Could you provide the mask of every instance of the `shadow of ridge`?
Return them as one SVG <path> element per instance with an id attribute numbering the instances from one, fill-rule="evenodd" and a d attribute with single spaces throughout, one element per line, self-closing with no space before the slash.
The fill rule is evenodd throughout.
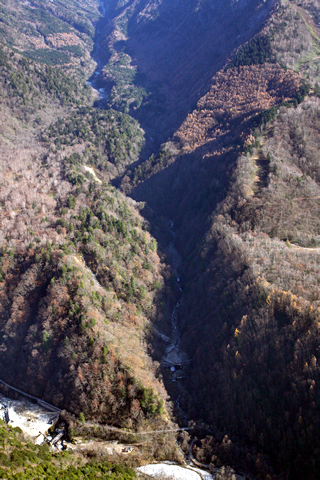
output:
<path id="1" fill-rule="evenodd" d="M 135 112 L 131 112 L 141 123 L 145 127 L 152 124 L 167 129 L 167 136 L 171 135 L 188 112 L 195 107 L 199 98 L 207 92 L 210 79 L 223 65 L 232 51 L 257 33 L 271 6 L 269 1 L 260 13 L 256 22 L 252 22 L 252 17 L 235 11 L 229 5 L 229 11 L 221 1 L 218 10 L 213 13 L 210 8 L 202 9 L 193 12 L 196 2 L 188 2 L 187 5 L 178 5 L 177 9 L 182 9 L 179 16 L 173 7 L 168 8 L 164 6 L 158 11 L 159 15 L 151 22 L 139 22 L 139 16 L 143 10 L 144 5 L 138 4 L 135 12 L 129 20 L 128 25 L 128 39 L 125 47 L 129 55 L 133 58 L 139 74 L 135 80 L 135 85 L 144 87 L 156 96 L 162 94 L 165 100 L 160 102 L 160 108 L 166 107 L 164 111 L 160 111 L 155 118 L 150 118 L 144 106 Z M 261 3 L 257 0 L 252 0 L 248 3 L 254 7 Z M 156 81 L 160 83 L 160 87 L 157 92 L 152 84 Z M 172 9 L 172 15 L 168 22 L 168 13 Z M 147 114 L 147 123 L 143 119 Z M 176 23 L 176 28 L 171 28 Z"/>
<path id="2" fill-rule="evenodd" d="M 187 286 L 192 276 L 196 274 L 201 260 L 199 247 L 202 243 L 211 227 L 211 215 L 215 210 L 219 202 L 224 199 L 227 192 L 228 176 L 228 170 L 234 161 L 237 155 L 236 151 L 225 154 L 212 153 L 210 157 L 203 159 L 203 154 L 207 151 L 207 147 L 201 147 L 197 151 L 183 155 L 175 162 L 146 181 L 144 194 L 135 190 L 132 195 L 139 199 L 147 200 L 156 211 L 141 211 L 152 223 L 153 227 L 151 233 L 157 240 L 162 251 L 163 247 L 159 239 L 161 235 L 160 226 L 161 214 L 174 221 L 174 228 L 176 232 L 176 239 L 175 246 L 182 257 L 182 264 L 177 273 L 182 273 L 182 287 Z M 170 314 L 163 315 L 163 324 L 157 329 L 171 337 L 170 323 L 173 308 L 185 293 L 179 291 L 177 282 L 172 278 L 169 293 L 176 300 L 168 299 L 168 292 L 162 301 Z M 151 346 L 149 352 L 153 359 L 161 363 L 164 356 L 165 348 L 168 344 L 163 341 L 156 332 L 150 331 L 147 340 Z M 163 378 L 171 398 L 177 398 L 180 392 L 175 390 L 170 372 L 162 370 Z M 186 272 L 191 251 L 196 258 L 193 262 L 193 272 Z M 178 317 L 177 322 L 179 326 L 181 340 L 186 332 L 186 328 Z M 154 199 L 150 198 L 157 186 L 161 194 Z M 171 311 L 168 310 L 171 304 Z M 162 326 L 166 326 L 167 330 Z"/>
<path id="3" fill-rule="evenodd" d="M 158 240 L 162 238 L 161 225 L 161 216 L 174 221 L 176 233 L 176 247 L 184 262 L 189 253 L 200 244 L 210 225 L 210 219 L 217 206 L 226 196 L 230 175 L 229 171 L 239 154 L 237 148 L 221 154 L 214 152 L 209 157 L 203 158 L 203 154 L 208 152 L 207 147 L 201 147 L 195 152 L 189 153 L 182 156 L 162 170 L 150 177 L 131 192 L 130 196 L 136 200 L 146 202 L 146 208 L 141 212 L 152 225 L 152 235 Z"/>
<path id="4" fill-rule="evenodd" d="M 208 8 L 197 11 L 195 15 L 191 15 L 196 4 L 195 0 L 177 7 L 162 5 L 157 9 L 158 17 L 150 21 L 141 22 L 140 17 L 146 5 L 143 1 L 138 1 L 128 19 L 128 31 L 126 40 L 117 41 L 113 46 L 117 51 L 121 47 L 132 57 L 133 63 L 137 68 L 137 73 L 133 81 L 134 86 L 145 90 L 147 95 L 140 106 L 130 104 L 130 114 L 139 121 L 146 132 L 146 147 L 140 158 L 141 162 L 170 137 L 183 121 L 187 114 L 195 108 L 198 100 L 209 90 L 210 79 L 224 64 L 231 51 L 247 40 L 258 31 L 265 15 L 269 10 L 269 1 L 255 23 L 246 15 L 242 16 L 230 6 L 226 7 L 222 2 L 212 10 Z M 109 95 L 114 83 L 101 78 L 101 69 L 110 61 L 110 53 L 108 45 L 114 26 L 113 20 L 133 4 L 131 0 L 128 5 L 115 9 L 109 6 L 107 14 L 97 24 L 93 57 L 99 63 L 95 73 L 90 79 L 96 88 L 106 88 Z M 251 0 L 249 4 L 255 6 L 259 4 L 259 0 Z M 174 14 L 170 20 L 167 14 L 171 9 Z M 237 18 L 241 23 L 234 22 Z M 99 102 L 96 106 L 103 106 Z"/>
<path id="5" fill-rule="evenodd" d="M 107 11 L 105 12 L 101 5 L 101 1 L 100 4 L 99 10 L 102 16 L 99 19 L 95 26 L 95 34 L 93 40 L 93 48 L 90 54 L 91 58 L 98 64 L 94 72 L 88 80 L 92 84 L 94 88 L 99 89 L 99 75 L 101 71 L 111 58 L 111 54 L 108 48 L 103 49 L 102 47 L 108 37 L 111 33 L 113 28 L 112 21 L 113 17 L 112 16 L 111 9 L 107 7 Z M 103 86 L 101 83 L 101 87 Z"/>
<path id="6" fill-rule="evenodd" d="M 214 158 L 220 158 L 224 155 L 218 151 L 225 148 L 229 150 L 240 147 L 240 134 L 251 125 L 251 119 L 239 124 L 235 121 L 235 128 L 227 131 L 221 134 L 216 138 L 209 140 L 203 145 L 190 152 L 183 153 L 177 157 L 173 157 L 173 161 L 166 164 L 157 171 L 155 170 L 159 164 L 156 164 L 154 170 L 150 172 L 150 176 L 144 180 L 132 189 L 129 195 L 138 201 L 144 201 L 149 202 L 154 200 L 156 196 L 155 191 L 158 191 L 158 196 L 161 200 L 159 207 L 161 214 L 167 215 L 162 209 L 166 203 L 166 201 L 161 190 L 165 190 L 166 198 L 174 192 L 178 187 L 178 178 L 187 176 L 200 164 L 202 169 L 207 167 L 210 174 L 210 166 Z M 194 185 L 199 173 L 196 169 L 190 184 L 188 188 Z M 150 203 L 150 208 L 156 208 L 155 203 Z M 162 181 L 167 176 L 165 185 Z M 147 193 L 152 188 L 152 195 Z M 207 176 L 206 180 L 210 180 Z M 120 177 L 116 179 L 119 181 Z"/>

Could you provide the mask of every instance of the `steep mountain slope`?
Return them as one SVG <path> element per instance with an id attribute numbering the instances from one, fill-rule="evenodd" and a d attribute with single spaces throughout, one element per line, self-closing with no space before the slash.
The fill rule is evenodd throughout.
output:
<path id="1" fill-rule="evenodd" d="M 319 71 L 320 63 L 320 7 L 318 2 L 312 1 L 304 0 L 300 2 L 279 2 L 273 14 L 269 20 L 264 30 L 267 35 L 269 35 L 276 60 L 282 65 L 286 67 L 301 73 L 313 84 L 319 80 L 320 70 Z"/>
<path id="2" fill-rule="evenodd" d="M 90 89 L 64 75 L 60 69 L 32 62 L 5 46 L 1 51 L 2 162 L 1 206 L 0 333 L 0 377 L 79 415 L 133 429 L 165 421 L 162 402 L 168 396 L 157 376 L 159 368 L 148 355 L 147 337 L 154 321 L 167 334 L 173 326 L 176 330 L 176 339 L 191 360 L 182 380 L 166 384 L 170 394 L 179 396 L 180 416 L 197 422 L 199 441 L 194 449 L 201 461 L 218 465 L 225 461 L 265 479 L 317 478 L 319 467 L 319 330 L 318 246 L 320 242 L 319 207 L 319 169 L 318 2 L 308 0 L 300 2 L 244 0 L 236 2 L 145 0 L 111 1 L 102 6 L 106 18 L 99 18 L 97 3 L 89 13 L 84 4 L 67 4 L 67 11 L 44 3 L 31 5 L 17 4 L 19 22 L 25 13 L 27 22 L 19 44 L 14 34 L 9 44 L 35 58 L 36 38 L 61 54 L 62 40 L 80 38 L 88 54 L 93 34 L 86 21 L 96 28 L 94 55 L 98 62 L 94 85 L 107 89 L 106 107 L 114 106 L 118 111 L 93 109 Z M 165 251 L 180 260 L 173 263 L 182 285 L 180 290 L 171 268 L 162 263 L 149 227 Z M 87 53 L 76 62 L 76 49 L 72 50 L 73 63 L 62 68 L 75 75 Z M 154 353 L 159 361 L 166 346 L 158 340 L 165 337 L 160 331 Z M 15 30 L 14 19 L 8 14 L 4 37 Z M 34 14 L 39 32 L 27 33 Z M 168 312 L 177 291 L 179 301 L 172 316 Z M 81 74 L 91 75 L 93 62 L 89 61 Z M 122 194 L 109 183 L 121 184 Z M 6 1 L 5 11 L 16 5 Z"/>
<path id="3" fill-rule="evenodd" d="M 165 143 L 158 156 L 154 156 L 137 167 L 132 174 L 123 177 L 122 188 L 129 191 L 132 184 L 138 184 L 131 193 L 137 199 L 145 199 L 152 208 L 173 219 L 180 232 L 177 242 L 186 257 L 193 252 L 201 237 L 209 226 L 207 220 L 218 203 L 225 195 L 225 188 L 228 184 L 232 166 L 254 122 L 253 118 L 265 109 L 278 105 L 298 95 L 301 81 L 297 75 L 270 64 L 232 68 L 217 74 L 212 80 L 212 86 L 208 94 L 199 101 L 196 110 L 190 114 L 175 135 L 172 142 Z M 161 197 L 161 192 L 166 189 L 166 197 Z M 186 211 L 192 212 L 192 216 L 185 216 Z"/>
<path id="4" fill-rule="evenodd" d="M 224 69 L 212 78 L 210 91 L 198 101 L 197 107 L 160 151 L 122 178 L 122 188 L 136 199 L 145 200 L 154 210 L 152 218 L 163 215 L 173 220 L 177 234 L 175 244 L 182 257 L 181 273 L 184 291 L 178 314 L 183 346 L 193 360 L 185 382 L 185 394 L 179 401 L 190 417 L 211 424 L 207 431 L 213 433 L 202 446 L 200 460 L 209 462 L 215 455 L 265 478 L 316 478 L 318 469 L 319 430 L 318 353 L 319 292 L 318 287 L 318 251 L 319 233 L 318 214 L 319 112 L 316 45 L 319 40 L 315 24 L 310 25 L 310 3 L 282 2 L 276 5 L 268 22 L 257 37 L 238 50 Z M 315 86 L 313 95 L 308 99 L 309 86 L 297 75 L 304 72 Z M 295 70 L 286 70 L 276 62 Z M 226 433 L 231 440 L 222 440 Z"/>
<path id="5" fill-rule="evenodd" d="M 158 416 L 163 410 L 164 389 L 155 378 L 153 364 L 147 353 L 146 332 L 162 281 L 161 272 L 163 268 L 156 252 L 156 242 L 152 238 L 135 202 L 128 200 L 104 181 L 110 176 L 101 170 L 98 178 L 92 168 L 95 164 L 94 145 L 87 141 L 78 142 L 79 132 L 72 129 L 69 146 L 61 148 L 59 130 L 69 115 L 76 121 L 84 114 L 76 108 L 77 96 L 69 88 L 66 76 L 49 67 L 39 67 L 4 47 L 1 54 L 3 79 L 7 96 L 1 95 L 3 108 L 12 114 L 1 134 L 1 253 L 0 282 L 1 378 L 22 389 L 78 414 L 83 413 L 89 418 L 134 428 L 146 418 Z M 122 125 L 131 122 L 118 113 L 103 117 L 105 130 L 110 130 L 108 145 L 114 140 L 130 156 L 135 149 L 122 129 Z M 61 118 L 46 131 L 50 137 L 41 142 L 40 125 L 51 124 L 54 113 Z M 108 166 L 108 156 L 101 151 L 100 162 Z M 24 80 L 23 69 L 29 72 L 27 85 Z M 85 113 L 95 116 L 88 106 Z M 78 95 L 88 90 L 79 87 Z"/>
<path id="6" fill-rule="evenodd" d="M 0 424 L 1 452 L 0 450 L 0 473 L 1 477 L 10 480 L 43 478 L 58 479 L 79 479 L 88 480 L 93 478 L 97 478 L 125 480 L 131 480 L 136 479 L 136 475 L 133 470 L 122 465 L 116 465 L 104 460 L 98 461 L 91 461 L 77 455 L 71 455 L 67 452 L 57 455 L 51 453 L 47 445 L 36 446 L 23 436 L 22 432 L 19 427 L 14 428 L 7 426 L 1 419 Z M 77 466 L 74 465 L 76 458 Z"/>
<path id="7" fill-rule="evenodd" d="M 203 262 L 197 276 L 189 263 L 187 274 L 186 294 L 181 311 L 183 338 L 188 352 L 193 354 L 194 363 L 191 369 L 188 385 L 196 402 L 189 402 L 190 414 L 202 418 L 217 427 L 216 432 L 227 432 L 233 442 L 246 443 L 267 454 L 278 472 L 290 478 L 313 478 L 318 467 L 317 460 L 319 425 L 318 360 L 319 328 L 318 250 L 293 247 L 286 239 L 311 247 L 316 246 L 319 233 L 317 211 L 319 188 L 313 169 L 312 178 L 307 173 L 313 162 L 318 162 L 319 121 L 318 117 L 319 103 L 318 99 L 311 99 L 297 108 L 288 110 L 282 107 L 275 123 L 264 130 L 262 138 L 257 137 L 255 150 L 240 158 L 227 197 L 216 210 L 210 230 L 193 262 Z M 230 447 L 230 454 L 243 464 L 244 451 Z M 303 124 L 305 147 L 296 143 L 299 133 L 299 124 Z M 253 470 L 260 471 L 254 463 L 257 458 L 254 453 L 249 462 Z M 300 155 L 295 148 L 305 148 Z M 264 474 L 271 473 L 261 465 Z"/>
<path id="8" fill-rule="evenodd" d="M 174 2 L 166 0 L 160 2 L 132 0 L 125 2 L 114 1 L 108 2 L 108 17 L 110 21 L 104 29 L 105 40 L 101 42 L 100 52 L 108 62 L 101 74 L 101 78 L 110 92 L 110 97 L 107 101 L 107 105 L 132 113 L 149 132 L 156 143 L 173 133 L 189 111 L 193 109 L 200 96 L 207 90 L 210 79 L 217 70 L 222 67 L 231 51 L 252 36 L 261 25 L 274 2 L 270 0 L 266 2 L 257 0 L 234 2 L 188 0 Z"/>

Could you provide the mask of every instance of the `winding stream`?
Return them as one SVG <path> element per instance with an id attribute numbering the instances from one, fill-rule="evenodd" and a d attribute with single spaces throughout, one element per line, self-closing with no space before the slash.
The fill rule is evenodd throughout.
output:
<path id="1" fill-rule="evenodd" d="M 180 334 L 177 323 L 177 311 L 180 306 L 181 299 L 182 295 L 182 289 L 180 283 L 179 268 L 181 264 L 181 257 L 175 247 L 176 234 L 174 230 L 174 222 L 170 220 L 170 227 L 173 238 L 167 249 L 171 262 L 170 262 L 176 276 L 176 279 L 181 295 L 173 309 L 171 316 L 171 323 L 172 327 L 171 340 L 170 344 L 167 346 L 165 354 L 163 358 L 163 362 L 175 366 L 180 364 L 183 362 L 182 355 L 183 352 L 180 352 Z"/>
<path id="2" fill-rule="evenodd" d="M 180 347 L 181 341 L 181 337 L 178 325 L 178 310 L 180 306 L 183 293 L 179 271 L 179 268 L 181 264 L 181 257 L 175 247 L 176 233 L 174 229 L 174 222 L 170 220 L 170 228 L 173 238 L 167 249 L 168 255 L 170 259 L 170 262 L 175 273 L 177 285 L 180 292 L 180 295 L 176 304 L 173 309 L 171 316 L 171 324 L 172 328 L 170 342 L 166 349 L 162 359 L 162 363 L 163 365 L 171 368 L 172 376 L 171 381 L 176 383 L 177 388 L 179 392 L 175 401 L 177 409 L 181 417 L 186 423 L 188 419 L 186 414 L 182 409 L 180 405 L 180 401 L 182 394 L 180 386 L 180 382 L 185 373 L 183 370 L 184 366 L 190 362 L 190 358 L 188 356 Z"/>

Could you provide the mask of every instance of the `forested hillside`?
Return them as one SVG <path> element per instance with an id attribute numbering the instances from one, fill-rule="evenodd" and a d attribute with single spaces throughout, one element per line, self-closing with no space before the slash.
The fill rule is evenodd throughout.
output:
<path id="1" fill-rule="evenodd" d="M 109 177 L 107 165 L 114 165 L 120 148 L 122 162 L 135 159 L 141 140 L 131 132 L 140 133 L 134 121 L 116 112 L 98 115 L 87 106 L 86 114 L 76 106 L 86 100 L 86 89 L 75 85 L 62 74 L 48 66 L 38 66 L 6 48 L 2 48 L 2 108 L 11 114 L 2 130 L 1 165 L 1 256 L 0 265 L 1 367 L 0 376 L 10 383 L 75 413 L 109 423 L 135 427 L 145 419 L 163 413 L 164 389 L 155 378 L 153 364 L 147 353 L 145 336 L 163 282 L 161 273 L 164 268 L 156 252 L 157 244 L 148 231 L 148 226 L 139 213 L 139 205 L 129 201 L 106 182 Z M 97 134 L 86 137 L 81 125 L 88 123 Z M 70 119 L 79 126 L 67 130 Z M 101 166 L 98 179 L 93 168 Z M 68 131 L 68 142 L 60 137 Z M 61 118 L 55 122 L 52 117 L 56 114 Z M 45 122 L 52 126 L 42 129 Z"/>
<path id="2" fill-rule="evenodd" d="M 107 2 L 21 2 L 6 0 L 1 3 L 0 48 L 0 145 L 0 378 L 75 415 L 66 418 L 89 420 L 84 430 L 96 422 L 133 430 L 161 428 L 173 420 L 192 425 L 191 436 L 181 435 L 183 449 L 189 451 L 188 439 L 194 439 L 194 456 L 212 468 L 228 464 L 259 479 L 318 479 L 320 442 L 319 346 L 320 306 L 320 169 L 320 89 L 319 84 L 320 14 L 318 1 L 231 1 L 111 0 Z M 164 354 L 181 349 L 187 361 L 174 375 Z M 159 459 L 178 458 L 173 440 L 153 449 Z M 22 472 L 18 464 L 11 470 L 12 478 Z M 62 475 L 72 467 L 58 464 Z M 228 468 L 216 475 L 228 477 Z"/>
<path id="3" fill-rule="evenodd" d="M 22 53 L 26 56 L 38 62 L 53 66 L 56 65 L 79 79 L 87 78 L 96 66 L 90 55 L 93 47 L 93 40 L 95 33 L 95 27 L 101 16 L 98 10 L 98 4 L 94 1 L 77 1 L 55 2 L 48 0 L 36 0 L 32 2 L 23 2 L 16 0 L 3 0 L 0 7 L 0 41 Z"/>
<path id="4" fill-rule="evenodd" d="M 115 465 L 104 460 L 100 461 L 85 460 L 79 456 L 69 452 L 65 452 L 59 455 L 51 453 L 47 445 L 36 446 L 24 437 L 19 427 L 13 428 L 8 426 L 2 421 L 0 421 L 0 436 L 1 440 L 0 455 L 0 473 L 1 477 L 9 480 L 32 479 L 38 478 L 55 479 L 82 479 L 103 478 L 113 480 L 130 480 L 136 478 L 135 472 L 131 469 L 121 465 Z"/>
<path id="5" fill-rule="evenodd" d="M 314 478 L 317 467 L 318 409 L 318 372 L 317 361 L 319 336 L 318 243 L 318 186 L 314 170 L 311 177 L 308 163 L 317 159 L 319 135 L 318 99 L 310 99 L 294 110 L 282 106 L 275 122 L 266 126 L 254 141 L 255 148 L 239 158 L 227 198 L 217 207 L 210 230 L 199 252 L 202 262 L 201 269 L 196 278 L 190 279 L 181 316 L 187 333 L 184 337 L 186 344 L 194 353 L 194 361 L 188 386 L 198 393 L 197 410 L 190 402 L 191 413 L 217 426 L 217 432 L 227 432 L 227 424 L 232 425 L 231 441 L 246 440 L 251 468 L 257 472 L 256 455 L 251 449 L 253 445 L 269 456 L 278 471 L 289 474 L 290 478 Z M 300 123 L 303 123 L 306 150 L 296 143 Z M 235 447 L 229 449 L 242 465 L 244 452 Z M 199 338 L 198 348 L 194 349 L 194 338 Z M 270 474 L 265 466 L 261 465 L 261 470 Z M 207 398 L 204 408 L 203 395 Z M 193 320 L 189 324 L 186 315 Z"/>
<path id="6" fill-rule="evenodd" d="M 107 62 L 100 75 L 101 85 L 105 85 L 110 94 L 105 105 L 132 114 L 149 133 L 150 148 L 154 148 L 177 128 L 202 95 L 207 91 L 211 76 L 223 66 L 230 52 L 250 38 L 263 23 L 274 1 L 262 2 L 258 0 L 243 1 L 239 2 L 180 0 L 175 2 L 164 0 L 160 2 L 133 0 L 126 2 L 113 0 L 108 3 L 108 16 L 111 20 L 104 28 L 99 52 L 102 57 Z"/>

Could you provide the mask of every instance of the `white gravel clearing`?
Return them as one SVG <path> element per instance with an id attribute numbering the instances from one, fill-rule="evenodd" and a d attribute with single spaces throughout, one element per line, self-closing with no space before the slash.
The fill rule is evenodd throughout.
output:
<path id="1" fill-rule="evenodd" d="M 148 475 L 153 478 L 164 480 L 168 479 L 173 480 L 213 480 L 214 476 L 207 472 L 199 469 L 187 468 L 182 467 L 177 465 L 163 464 L 150 464 L 137 468 L 137 472 L 139 472 Z"/>

